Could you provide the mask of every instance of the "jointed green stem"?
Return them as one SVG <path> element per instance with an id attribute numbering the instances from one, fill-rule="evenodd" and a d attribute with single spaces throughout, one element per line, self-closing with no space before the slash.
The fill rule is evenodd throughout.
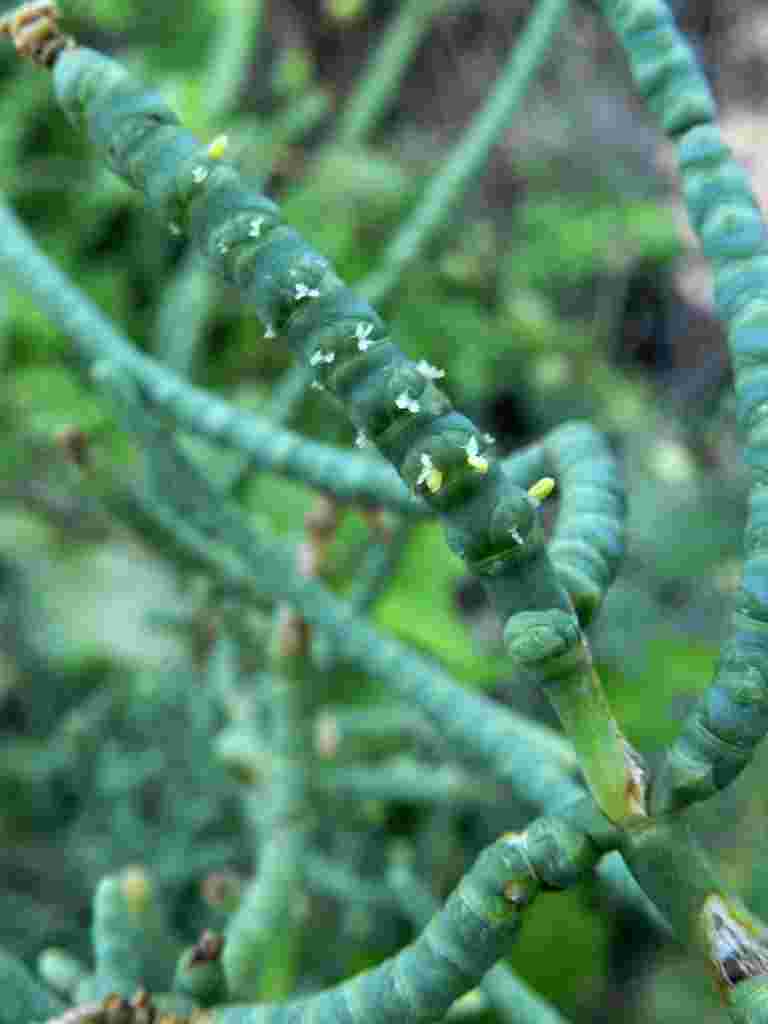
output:
<path id="1" fill-rule="evenodd" d="M 276 428 L 270 421 L 236 409 L 233 405 L 191 386 L 156 362 L 142 355 L 71 281 L 41 251 L 9 208 L 0 202 L 0 266 L 73 340 L 77 357 L 87 370 L 106 360 L 138 382 L 145 398 L 184 428 L 249 455 L 253 466 L 305 481 L 344 500 L 358 500 L 418 513 L 425 505 L 408 492 L 391 468 L 385 462 L 302 438 L 297 434 Z"/>
<path id="2" fill-rule="evenodd" d="M 303 860 L 308 847 L 311 813 L 309 786 L 311 763 L 310 721 L 308 713 L 307 654 L 281 648 L 282 634 L 287 630 L 283 617 L 287 609 L 281 609 L 276 626 L 272 659 L 273 674 L 270 707 L 272 723 L 268 773 L 261 788 L 247 797 L 253 827 L 259 832 L 257 874 L 246 889 L 239 909 L 227 925 L 223 959 L 230 1001 L 248 999 L 268 1000 L 285 998 L 294 990 L 304 925 L 302 918 L 304 894 Z"/>
<path id="3" fill-rule="evenodd" d="M 396 1022 L 411 1021 L 417 1024 L 440 1021 L 456 997 L 473 988 L 508 947 L 518 929 L 522 910 L 543 886 L 569 885 L 593 867 L 598 851 L 577 831 L 546 819 L 541 819 L 524 834 L 504 836 L 486 849 L 415 942 L 384 963 L 318 995 L 296 1003 L 281 1006 L 227 1007 L 214 1011 L 212 1024 L 335 1024 L 340 1020 L 361 1024 L 365 1021 Z"/>
<path id="4" fill-rule="evenodd" d="M 147 195 L 148 199 L 177 230 L 189 230 L 215 270 L 237 285 L 269 324 L 274 324 L 300 357 L 316 369 L 317 378 L 346 404 L 354 422 L 396 466 L 406 482 L 444 517 L 449 543 L 482 579 L 503 619 L 523 608 L 574 613 L 548 559 L 534 501 L 509 481 L 483 449 L 484 443 L 471 422 L 453 411 L 445 395 L 435 386 L 433 368 L 410 362 L 394 344 L 378 315 L 342 285 L 328 264 L 293 231 L 281 225 L 276 206 L 241 184 L 237 171 L 177 126 L 176 118 L 160 99 L 134 82 L 117 64 L 91 51 L 79 48 L 62 51 L 54 68 L 57 91 L 71 119 L 87 125 L 95 143 L 104 149 L 113 168 Z M 621 761 L 611 754 L 603 768 L 589 767 L 587 778 L 605 780 Z M 613 815 L 619 811 L 613 798 L 600 789 L 596 797 Z M 628 792 L 631 766 L 627 760 L 617 786 Z M 588 754 L 592 762 L 605 756 L 599 744 L 592 744 Z M 592 701 L 590 714 L 605 713 L 604 701 Z M 615 731 L 608 715 L 601 735 Z M 624 803 L 620 818 L 631 812 L 631 805 Z"/>
<path id="5" fill-rule="evenodd" d="M 26 966 L 14 956 L 0 949 L 0 983 L 2 994 L 0 998 L 0 1024 L 18 1024 L 22 1021 L 41 1020 L 64 1010 L 64 1004 L 35 979 Z"/>
<path id="6" fill-rule="evenodd" d="M 677 144 L 684 192 L 691 221 L 714 268 L 716 306 L 729 331 L 739 423 L 746 436 L 745 458 L 751 470 L 753 483 L 745 541 L 746 555 L 740 589 L 714 681 L 692 712 L 664 764 L 652 792 L 652 808 L 656 814 L 682 808 L 726 786 L 741 771 L 768 728 L 768 482 L 767 430 L 768 414 L 768 252 L 765 226 L 745 172 L 734 162 L 717 129 L 715 105 L 705 79 L 663 0 L 602 0 L 604 8 L 626 50 L 633 75 L 649 106 L 659 114 L 666 132 Z"/>
<path id="7" fill-rule="evenodd" d="M 645 816 L 645 774 L 641 762 L 621 733 L 609 709 L 593 665 L 588 643 L 571 616 L 557 610 L 543 612 L 522 612 L 509 618 L 505 631 L 505 643 L 512 659 L 522 670 L 528 670 L 550 699 L 573 744 L 590 788 L 601 810 L 615 823 L 624 823 L 637 816 Z"/>
<path id="8" fill-rule="evenodd" d="M 526 985 L 505 963 L 498 963 L 488 972 L 480 983 L 479 989 L 503 1022 L 507 1024 L 566 1024 L 565 1018 Z M 411 865 L 399 857 L 391 866 L 388 872 L 389 883 L 399 899 L 403 912 L 417 928 L 421 929 L 438 910 L 437 902 L 426 884 L 416 876 Z"/>

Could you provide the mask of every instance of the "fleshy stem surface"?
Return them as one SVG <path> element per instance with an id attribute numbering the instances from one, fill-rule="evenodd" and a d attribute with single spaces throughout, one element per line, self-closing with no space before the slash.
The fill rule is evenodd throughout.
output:
<path id="1" fill-rule="evenodd" d="M 479 575 L 504 620 L 520 608 L 555 609 L 576 617 L 548 559 L 533 499 L 510 483 L 484 451 L 485 443 L 469 420 L 453 411 L 444 393 L 436 387 L 434 368 L 408 360 L 394 344 L 378 314 L 346 288 L 326 261 L 294 231 L 281 224 L 277 206 L 242 184 L 238 172 L 209 147 L 203 149 L 156 94 L 147 91 L 112 60 L 86 48 L 67 46 L 55 56 L 54 77 L 58 98 L 73 123 L 85 128 L 117 174 L 145 193 L 148 202 L 176 232 L 189 232 L 215 271 L 237 286 L 263 317 L 316 372 L 316 382 L 332 391 L 345 405 L 356 427 L 376 444 L 410 486 L 421 493 L 444 519 L 449 544 Z M 618 770 L 621 781 L 608 792 L 594 791 L 598 802 L 614 820 L 623 820 L 635 812 L 630 800 L 618 805 L 614 792 L 628 793 L 633 769 L 626 745 L 603 700 L 592 700 L 584 714 L 607 714 L 607 723 L 597 730 L 609 744 L 591 743 L 578 755 L 605 763 L 584 768 L 589 782 L 599 784 Z"/>
<path id="2" fill-rule="evenodd" d="M 587 421 L 570 421 L 552 430 L 540 441 L 505 461 L 505 472 L 520 486 L 527 488 L 550 473 L 557 481 L 560 507 L 548 551 L 558 577 L 568 592 L 583 626 L 587 626 L 599 609 L 606 591 L 613 581 L 623 558 L 626 505 L 625 489 L 617 460 L 602 435 Z"/>
<path id="3" fill-rule="evenodd" d="M 522 612 L 509 618 L 505 630 L 505 644 L 514 663 L 521 669 L 527 671 L 549 698 L 573 743 L 586 779 L 602 811 L 615 823 L 624 823 L 638 816 L 645 817 L 645 774 L 642 762 L 622 735 L 609 709 L 593 664 L 589 647 L 574 618 L 555 609 L 543 612 Z"/>
<path id="4" fill-rule="evenodd" d="M 472 179 L 485 163 L 493 146 L 500 138 L 538 68 L 545 58 L 550 44 L 567 11 L 569 0 L 542 0 L 537 6 L 499 78 L 492 93 L 448 158 L 436 172 L 419 202 L 388 244 L 382 259 L 383 266 L 369 275 L 361 284 L 359 290 L 371 303 L 381 303 L 398 286 L 407 268 L 429 244 L 452 213 Z M 339 139 L 342 144 L 362 141 L 371 129 L 407 60 L 434 15 L 447 8 L 457 9 L 465 0 L 405 0 L 371 63 L 371 68 L 340 118 Z M 300 389 L 306 381 L 305 367 L 298 363 L 287 375 L 287 384 Z"/>
<path id="5" fill-rule="evenodd" d="M 164 102 L 132 80 L 118 64 L 90 50 L 78 48 L 62 51 L 53 69 L 58 96 L 74 123 L 85 126 L 116 172 L 144 192 L 151 206 L 192 235 L 214 269 L 239 287 L 267 323 L 274 324 L 299 357 L 315 368 L 317 381 L 341 399 L 354 423 L 394 464 L 407 483 L 444 517 L 451 547 L 466 558 L 485 580 L 503 617 L 516 610 L 520 583 L 510 584 L 507 577 L 526 575 L 535 588 L 527 597 L 538 608 L 558 607 L 568 611 L 568 600 L 538 544 L 535 572 L 522 572 L 518 548 L 525 549 L 527 536 L 536 529 L 536 512 L 532 499 L 504 479 L 496 462 L 485 453 L 486 443 L 468 419 L 453 411 L 447 398 L 436 386 L 431 368 L 410 362 L 395 345 L 378 315 L 340 282 L 327 263 L 296 232 L 280 223 L 278 210 L 269 200 L 243 185 L 235 168 L 214 157 L 181 127 Z"/>
<path id="6" fill-rule="evenodd" d="M 304 999 L 283 1004 L 229 1005 L 174 1016 L 176 1024 L 379 1024 L 437 1024 L 457 998 L 476 986 L 489 969 L 503 956 L 518 933 L 523 912 L 542 888 L 561 888 L 581 878 L 593 868 L 599 852 L 584 835 L 556 820 L 540 818 L 523 834 L 508 833 L 484 849 L 443 906 L 413 943 L 380 965 L 334 987 Z M 52 1020 L 48 1024 L 63 1024 L 75 1014 L 78 1024 L 111 1024 L 109 1015 L 97 1003 L 88 1005 Z M 121 1020 L 136 1021 L 127 1003 Z"/>
<path id="7" fill-rule="evenodd" d="M 668 755 L 652 790 L 651 809 L 656 816 L 680 810 L 728 785 L 746 765 L 768 725 L 768 249 L 765 226 L 745 172 L 734 162 L 717 129 L 715 104 L 706 81 L 663 0 L 602 0 L 601 5 L 626 51 L 635 83 L 677 147 L 685 197 L 692 224 L 714 269 L 716 310 L 726 325 L 734 370 L 738 421 L 746 437 L 745 457 L 752 473 L 743 575 L 714 681 L 694 709 Z M 697 936 L 723 995 L 733 1009 L 732 1018 L 742 1024 L 768 1022 L 768 945 L 765 926 L 723 893 L 705 861 L 679 826 L 663 818 L 628 835 L 624 855 L 636 876 L 684 937 Z"/>
<path id="8" fill-rule="evenodd" d="M 81 291 L 43 253 L 8 206 L 0 200 L 0 269 L 20 286 L 74 342 L 78 358 L 87 369 L 106 359 L 124 368 L 139 385 L 147 401 L 168 413 L 182 428 L 249 455 L 253 467 L 276 472 L 331 493 L 342 499 L 382 504 L 404 511 L 418 514 L 425 504 L 408 492 L 389 465 L 361 454 L 316 442 L 275 426 L 271 421 L 243 411 L 209 393 L 192 386 L 154 360 L 141 354 Z"/>
<path id="9" fill-rule="evenodd" d="M 506 963 L 496 963 L 480 982 L 477 992 L 483 994 L 501 1020 L 507 1024 L 568 1024 L 560 1013 L 526 985 Z M 387 874 L 388 881 L 398 899 L 402 912 L 420 930 L 438 910 L 438 905 L 427 884 L 417 877 L 412 865 L 401 855 L 391 865 Z"/>
<path id="10" fill-rule="evenodd" d="M 622 846 L 622 854 L 636 878 L 670 922 L 678 939 L 701 954 L 724 1000 L 733 1006 L 735 995 L 743 1006 L 766 998 L 764 983 L 750 985 L 749 998 L 741 991 L 744 981 L 755 980 L 768 973 L 768 930 L 763 922 L 750 913 L 739 900 L 726 892 L 702 850 L 684 822 L 677 819 L 659 819 L 645 826 L 627 831 Z M 736 1013 L 734 1019 L 755 1024 L 766 1019 L 758 1015 L 741 1017 Z"/>
<path id="11" fill-rule="evenodd" d="M 244 453 L 252 467 L 300 479 L 343 500 L 381 503 L 408 513 L 409 517 L 426 515 L 431 511 L 423 500 L 409 492 L 392 468 L 382 461 L 302 437 L 194 387 L 156 361 L 138 352 L 132 343 L 42 251 L 10 209 L 0 201 L 0 266 L 73 341 L 81 363 L 87 368 L 106 358 L 127 369 L 139 384 L 146 399 L 191 432 Z M 611 456 L 604 442 L 589 424 L 576 422 L 559 427 L 532 448 L 505 458 L 501 468 L 515 485 L 525 489 L 549 471 L 557 475 L 561 509 L 549 548 L 558 577 L 570 595 L 585 625 L 597 605 L 599 582 L 607 566 L 615 572 L 623 530 L 624 494 L 615 462 L 607 464 Z M 581 531 L 574 511 L 588 501 L 592 502 L 590 516 L 599 515 L 601 520 L 587 518 Z M 578 550 L 551 547 L 561 539 L 579 541 Z M 584 545 L 595 547 L 592 552 L 584 550 Z"/>
<path id="12" fill-rule="evenodd" d="M 713 267 L 716 310 L 726 326 L 734 371 L 738 422 L 745 436 L 745 458 L 752 476 L 742 578 L 714 680 L 695 707 L 667 756 L 653 788 L 652 809 L 656 814 L 682 808 L 727 786 L 741 772 L 768 728 L 768 248 L 765 225 L 745 172 L 733 159 L 716 126 L 716 108 L 707 83 L 663 0 L 603 0 L 603 7 L 625 49 L 636 84 L 677 148 L 684 194 L 691 222 Z"/>
<path id="13" fill-rule="evenodd" d="M 64 1010 L 64 1003 L 50 992 L 36 979 L 23 962 L 4 950 L 0 948 L 0 1024 L 17 1024 L 32 1020 L 45 1019 Z"/>
<path id="14" fill-rule="evenodd" d="M 593 868 L 598 855 L 595 847 L 579 833 L 558 822 L 540 818 L 526 833 L 505 835 L 484 850 L 441 909 L 412 944 L 382 964 L 316 996 L 282 1006 L 222 1007 L 212 1013 L 212 1024 L 338 1024 L 341 1020 L 353 1024 L 423 1024 L 440 1021 L 455 999 L 475 986 L 507 949 L 519 929 L 521 913 L 541 888 L 570 884 Z"/>
<path id="15" fill-rule="evenodd" d="M 305 889 L 302 863 L 308 846 L 311 815 L 308 787 L 311 772 L 307 688 L 306 681 L 308 628 L 287 606 L 278 608 L 271 654 L 272 672 L 270 711 L 272 724 L 266 785 L 246 797 L 251 823 L 258 823 L 259 845 L 256 876 L 247 887 L 237 911 L 228 922 L 223 957 L 229 1000 L 285 998 L 295 987 L 296 967 L 305 927 L 301 919 Z"/>

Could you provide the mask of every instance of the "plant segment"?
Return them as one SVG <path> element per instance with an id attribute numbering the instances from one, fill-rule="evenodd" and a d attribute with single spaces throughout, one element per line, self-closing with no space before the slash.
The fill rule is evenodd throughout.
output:
<path id="1" fill-rule="evenodd" d="M 650 108 L 658 114 L 667 134 L 676 144 L 685 198 L 691 221 L 713 266 L 716 309 L 726 326 L 734 371 L 738 421 L 745 437 L 745 460 L 753 473 L 741 584 L 714 680 L 695 707 L 669 753 L 653 787 L 652 808 L 656 814 L 680 809 L 727 786 L 743 769 L 768 728 L 768 458 L 768 248 L 764 223 L 745 172 L 733 159 L 717 128 L 715 105 L 705 79 L 685 41 L 679 36 L 667 7 L 658 0 L 635 0 L 631 4 L 607 0 L 602 4 L 628 54 L 632 73 Z"/>
<path id="2" fill-rule="evenodd" d="M 425 363 L 408 360 L 395 344 L 381 318 L 339 280 L 326 260 L 280 220 L 278 207 L 243 183 L 236 169 L 224 161 L 218 147 L 201 145 L 179 122 L 160 97 L 133 80 L 118 64 L 90 49 L 62 48 L 53 68 L 57 95 L 72 122 L 86 131 L 117 173 L 142 192 L 173 233 L 187 233 L 203 252 L 213 270 L 237 286 L 270 329 L 281 336 L 303 362 L 315 370 L 315 382 L 341 400 L 357 429 L 393 463 L 405 482 L 443 517 L 449 544 L 482 579 L 504 621 L 521 610 L 559 610 L 576 621 L 571 604 L 548 557 L 534 497 L 509 482 L 488 449 L 488 443 L 467 418 L 455 412 L 437 384 L 441 372 Z M 574 735 L 582 763 L 599 804 L 614 821 L 636 814 L 634 761 L 603 700 L 593 694 L 598 685 L 586 656 L 576 676 L 570 673 L 572 694 L 590 705 L 580 718 L 598 713 L 605 719 L 597 730 L 578 729 Z M 586 649 L 586 640 L 578 634 L 579 647 Z"/>
<path id="3" fill-rule="evenodd" d="M 620 535 L 614 481 L 578 497 L 572 510 L 578 527 L 561 527 L 562 574 L 547 552 L 537 508 L 549 485 L 518 487 L 489 452 L 488 443 L 469 420 L 455 412 L 437 385 L 441 370 L 405 359 L 371 306 L 346 289 L 327 262 L 280 220 L 278 207 L 243 183 L 216 143 L 205 147 L 183 129 L 160 98 L 139 86 L 114 62 L 57 35 L 52 5 L 36 4 L 32 14 L 5 21 L 23 51 L 53 67 L 58 97 L 74 124 L 86 129 L 115 171 L 144 194 L 173 234 L 189 233 L 215 271 L 242 290 L 272 332 L 281 335 L 315 375 L 315 382 L 342 401 L 359 432 L 388 457 L 411 489 L 443 519 L 450 545 L 483 580 L 506 624 L 505 635 L 514 662 L 542 682 L 569 728 L 597 803 L 611 821 L 600 820 L 591 801 L 567 809 L 573 824 L 536 823 L 521 837 L 504 838 L 488 848 L 420 938 L 397 958 L 311 1000 L 286 1007 L 229 1007 L 213 1012 L 217 1021 L 365 1019 L 434 1020 L 500 956 L 517 926 L 518 912 L 540 885 L 565 885 L 593 865 L 599 851 L 616 844 L 683 937 L 700 945 L 741 1021 L 765 1020 L 763 926 L 725 895 L 686 833 L 674 824 L 645 818 L 643 771 L 606 708 L 569 590 L 585 622 L 610 578 Z M 718 302 L 731 330 L 740 411 L 755 472 L 744 582 L 732 634 L 704 712 L 697 710 L 653 792 L 656 811 L 672 810 L 727 783 L 744 763 L 762 727 L 764 651 L 763 465 L 764 396 L 765 267 L 762 223 L 743 176 L 732 166 L 712 124 L 714 110 L 709 93 L 661 0 L 604 0 L 641 88 L 680 147 L 687 198 L 707 252 L 715 262 Z M 317 586 L 299 589 L 274 552 L 265 551 L 265 562 L 281 579 L 270 591 L 294 601 L 304 616 L 337 635 L 368 669 L 421 682 L 435 677 L 360 625 L 353 638 L 344 635 L 348 623 Z M 206 548 L 205 523 L 169 524 L 168 532 L 205 565 L 217 564 L 220 575 L 252 590 L 247 568 L 255 550 L 232 519 L 226 525 L 245 571 Z M 137 419 L 143 399 L 113 373 L 130 367 L 130 359 L 117 359 L 99 378 Z M 530 843 L 538 835 L 566 874 L 553 873 Z M 488 732 L 475 747 L 496 758 L 504 745 Z M 593 845 L 602 828 L 605 846 Z"/>
<path id="4" fill-rule="evenodd" d="M 766 429 L 768 421 L 768 257 L 765 226 L 747 178 L 722 141 L 716 122 L 716 108 L 706 81 L 663 0 L 602 0 L 602 7 L 625 48 L 635 82 L 677 148 L 686 202 L 692 223 L 713 266 L 716 309 L 726 325 L 734 370 L 739 424 L 745 435 L 745 458 L 753 474 L 741 585 L 714 681 L 697 704 L 667 757 L 652 790 L 651 809 L 657 815 L 680 809 L 727 786 L 743 768 L 768 727 L 768 532 Z M 730 909 L 680 836 L 661 825 L 631 839 L 626 855 L 641 882 L 648 873 L 665 880 L 667 908 L 680 921 L 704 930 L 709 958 L 739 1021 L 768 1021 L 768 976 L 764 927 L 736 909 Z"/>

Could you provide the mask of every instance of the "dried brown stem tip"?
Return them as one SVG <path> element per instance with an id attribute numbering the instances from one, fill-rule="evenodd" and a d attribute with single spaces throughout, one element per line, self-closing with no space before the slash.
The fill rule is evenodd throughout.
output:
<path id="1" fill-rule="evenodd" d="M 51 68 L 60 52 L 64 49 L 72 48 L 77 45 L 73 37 L 64 35 L 58 25 L 59 12 L 55 3 L 47 2 L 30 2 L 23 5 L 0 18 L 0 35 L 9 34 L 18 53 L 47 68 Z"/>
<path id="2" fill-rule="evenodd" d="M 64 428 L 56 434 L 55 441 L 68 460 L 75 465 L 82 469 L 86 469 L 90 463 L 89 438 L 85 431 L 73 426 Z"/>
<path id="3" fill-rule="evenodd" d="M 223 949 L 224 941 L 222 936 L 210 930 L 205 930 L 200 937 L 191 954 L 189 964 L 192 965 L 212 962 L 218 960 Z"/>

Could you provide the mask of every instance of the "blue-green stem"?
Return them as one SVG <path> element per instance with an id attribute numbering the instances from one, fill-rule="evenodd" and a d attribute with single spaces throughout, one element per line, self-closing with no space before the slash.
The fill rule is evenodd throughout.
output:
<path id="1" fill-rule="evenodd" d="M 504 788 L 469 774 L 454 766 L 447 764 L 438 766 L 421 762 L 406 756 L 399 756 L 373 766 L 365 764 L 344 764 L 338 767 L 330 765 L 318 768 L 312 775 L 312 786 L 326 798 L 335 795 L 342 799 L 350 797 L 357 801 L 374 800 L 419 804 L 433 804 L 444 803 L 456 806 L 497 806 L 504 801 Z"/>
<path id="2" fill-rule="evenodd" d="M 681 734 L 668 753 L 652 791 L 651 809 L 657 814 L 680 809 L 727 786 L 742 770 L 768 728 L 768 505 L 766 494 L 766 414 L 768 410 L 768 248 L 765 225 L 745 172 L 734 162 L 717 129 L 715 100 L 689 46 L 678 31 L 667 5 L 660 0 L 640 0 L 623 4 L 606 0 L 602 4 L 629 57 L 630 67 L 638 87 L 677 147 L 685 197 L 691 221 L 713 266 L 716 310 L 726 324 L 734 369 L 737 415 L 746 440 L 744 455 L 752 476 L 742 578 L 714 680 L 688 717 Z"/>
<path id="3" fill-rule="evenodd" d="M 573 883 L 593 868 L 598 852 L 583 835 L 557 822 L 541 818 L 526 833 L 503 835 L 497 842 L 486 848 L 418 938 L 394 957 L 340 985 L 299 1002 L 280 1006 L 225 1007 L 213 1012 L 213 1024 L 336 1024 L 341 1019 L 354 1024 L 402 1021 L 411 1024 L 427 1024 L 441 1020 L 455 999 L 475 986 L 503 954 L 518 931 L 521 913 L 542 887 Z"/>
<path id="4" fill-rule="evenodd" d="M 182 427 L 248 455 L 254 466 L 286 475 L 344 499 L 380 504 L 411 512 L 425 509 L 422 502 L 409 493 L 390 466 L 378 459 L 304 439 L 290 431 L 278 429 L 271 422 L 244 411 L 184 382 L 180 377 L 139 352 L 82 292 L 46 257 L 6 204 L 0 204 L 0 267 L 5 275 L 33 298 L 37 305 L 74 341 L 77 356 L 86 369 L 105 359 L 137 381 L 148 401 L 171 416 Z"/>
<path id="5" fill-rule="evenodd" d="M 504 963 L 497 963 L 485 976 L 479 984 L 479 990 L 496 1013 L 505 1024 L 566 1024 L 566 1019 L 554 1008 L 532 990 Z M 437 911 L 439 905 L 427 885 L 417 877 L 407 856 L 395 854 L 387 874 L 389 884 L 399 901 L 401 910 L 412 922 L 420 930 Z"/>
<path id="6" fill-rule="evenodd" d="M 270 763 L 264 786 L 249 795 L 248 802 L 259 836 L 257 874 L 244 893 L 238 910 L 227 926 L 223 960 L 230 999 L 282 999 L 294 989 L 303 934 L 304 894 L 303 860 L 309 840 L 311 759 L 312 755 L 308 701 L 306 628 L 301 619 L 284 606 L 278 609 L 272 648 L 272 661 Z"/>

